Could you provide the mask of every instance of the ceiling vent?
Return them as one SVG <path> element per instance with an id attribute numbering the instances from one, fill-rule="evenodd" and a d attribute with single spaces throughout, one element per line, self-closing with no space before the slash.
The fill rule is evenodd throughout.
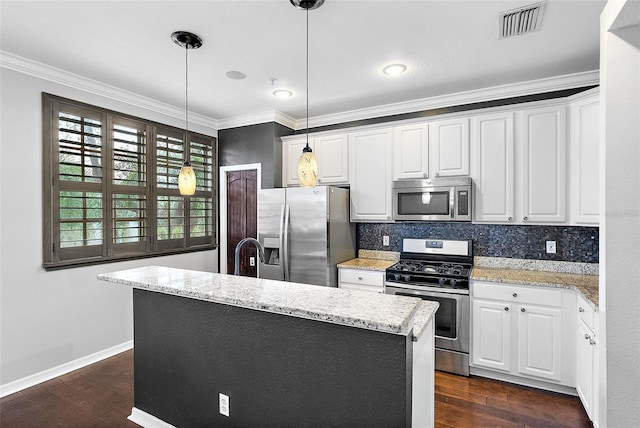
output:
<path id="1" fill-rule="evenodd" d="M 500 13 L 499 20 L 500 27 L 499 32 L 499 38 L 505 38 L 513 36 L 520 35 L 534 31 L 539 30 L 541 25 L 545 5 L 545 1 L 527 6 Z"/>

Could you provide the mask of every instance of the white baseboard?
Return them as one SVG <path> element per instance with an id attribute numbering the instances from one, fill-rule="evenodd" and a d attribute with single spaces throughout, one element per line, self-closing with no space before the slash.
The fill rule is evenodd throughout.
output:
<path id="1" fill-rule="evenodd" d="M 63 364 L 6 384 L 0 386 L 0 397 L 6 396 L 70 372 L 110 357 L 133 348 L 133 341 L 131 340 L 95 353 Z"/>
<path id="2" fill-rule="evenodd" d="M 127 419 L 145 428 L 176 428 L 172 425 L 167 423 L 156 417 L 134 407 L 133 406 L 131 414 Z"/>

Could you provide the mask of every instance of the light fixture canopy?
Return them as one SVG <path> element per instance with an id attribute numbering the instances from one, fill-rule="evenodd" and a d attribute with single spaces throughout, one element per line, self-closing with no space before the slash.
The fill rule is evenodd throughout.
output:
<path id="1" fill-rule="evenodd" d="M 297 8 L 299 9 L 308 10 L 313 10 L 319 8 L 324 2 L 324 0 L 290 0 L 291 4 Z"/>
<path id="2" fill-rule="evenodd" d="M 188 126 L 189 122 L 188 117 L 188 58 L 187 54 L 189 49 L 197 49 L 202 46 L 202 39 L 198 36 L 192 33 L 185 31 L 176 31 L 171 34 L 171 39 L 179 46 L 185 49 L 185 127 L 186 135 L 185 148 L 188 148 L 189 133 Z M 196 186 L 196 175 L 188 159 L 184 163 L 179 173 L 178 180 L 178 187 L 181 195 L 189 196 L 195 194 Z"/>
<path id="3" fill-rule="evenodd" d="M 406 71 L 407 67 L 403 64 L 397 63 L 396 64 L 392 64 L 388 65 L 383 68 L 383 73 L 387 75 L 397 75 L 401 74 Z"/>
<path id="4" fill-rule="evenodd" d="M 306 10 L 306 145 L 303 149 L 303 151 L 298 163 L 298 179 L 300 187 L 315 187 L 317 183 L 318 167 L 316 159 L 309 145 L 309 21 L 308 14 L 309 10 L 313 10 L 319 8 L 324 2 L 324 0 L 290 0 L 291 4 L 300 9 Z"/>

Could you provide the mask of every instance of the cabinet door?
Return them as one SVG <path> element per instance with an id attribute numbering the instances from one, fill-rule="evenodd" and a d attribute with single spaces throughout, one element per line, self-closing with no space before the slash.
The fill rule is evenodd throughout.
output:
<path id="1" fill-rule="evenodd" d="M 349 134 L 350 181 L 351 221 L 357 221 L 391 222 L 392 218 L 391 176 L 391 149 L 392 133 L 390 128 L 358 132 Z"/>
<path id="2" fill-rule="evenodd" d="M 338 134 L 340 135 L 324 136 L 314 138 L 315 153 L 318 165 L 318 184 L 348 184 L 349 180 L 348 167 L 348 143 L 347 134 Z"/>
<path id="3" fill-rule="evenodd" d="M 509 223 L 514 221 L 514 166 L 515 162 L 514 151 L 514 140 L 513 113 L 501 113 L 481 116 L 472 118 L 471 139 L 471 175 L 475 184 L 474 201 L 474 221 L 483 222 L 490 222 Z"/>
<path id="4" fill-rule="evenodd" d="M 527 305 L 521 305 L 517 307 L 518 313 L 518 373 L 556 381 L 561 381 L 561 364 L 562 360 L 561 349 L 562 318 L 561 310 Z"/>
<path id="5" fill-rule="evenodd" d="M 289 140 L 283 143 L 283 182 L 288 186 L 295 186 L 299 185 L 297 173 L 298 163 L 303 149 L 306 145 L 306 136 L 299 139 Z M 312 150 L 314 150 L 314 143 L 312 139 L 309 139 L 309 145 Z"/>
<path id="6" fill-rule="evenodd" d="M 429 177 L 429 148 L 428 125 L 424 124 L 415 124 L 394 128 L 393 153 L 393 165 L 394 179 L 420 179 Z"/>
<path id="7" fill-rule="evenodd" d="M 566 156 L 567 147 L 566 138 L 566 108 L 564 105 L 524 110 L 522 114 L 522 167 L 522 192 L 523 222 L 561 223 L 567 221 L 566 206 L 567 161 Z"/>
<path id="8" fill-rule="evenodd" d="M 507 372 L 511 370 L 511 305 L 507 303 L 474 300 L 472 307 L 472 346 L 471 350 L 472 364 L 476 366 L 500 370 Z"/>
<path id="9" fill-rule="evenodd" d="M 462 176 L 469 175 L 469 118 L 462 118 L 433 122 L 429 123 L 431 155 L 433 159 L 433 176 L 437 177 L 450 176 Z"/>
<path id="10" fill-rule="evenodd" d="M 570 136 L 570 183 L 569 187 L 570 199 L 570 214 L 572 223 L 577 224 L 599 225 L 599 104 L 597 96 L 576 102 L 570 106 L 571 115 L 570 120 L 571 125 Z"/>
<path id="11" fill-rule="evenodd" d="M 582 320 L 578 319 L 577 325 L 576 350 L 576 390 L 590 419 L 593 419 L 593 406 L 594 366 L 593 333 L 586 326 Z"/>

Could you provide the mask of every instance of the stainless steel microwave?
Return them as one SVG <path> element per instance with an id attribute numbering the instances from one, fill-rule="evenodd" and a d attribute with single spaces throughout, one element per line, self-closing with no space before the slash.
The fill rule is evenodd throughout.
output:
<path id="1" fill-rule="evenodd" d="M 395 221 L 472 221 L 472 210 L 472 183 L 470 177 L 460 177 L 458 178 L 446 178 L 393 181 L 393 216 Z"/>

